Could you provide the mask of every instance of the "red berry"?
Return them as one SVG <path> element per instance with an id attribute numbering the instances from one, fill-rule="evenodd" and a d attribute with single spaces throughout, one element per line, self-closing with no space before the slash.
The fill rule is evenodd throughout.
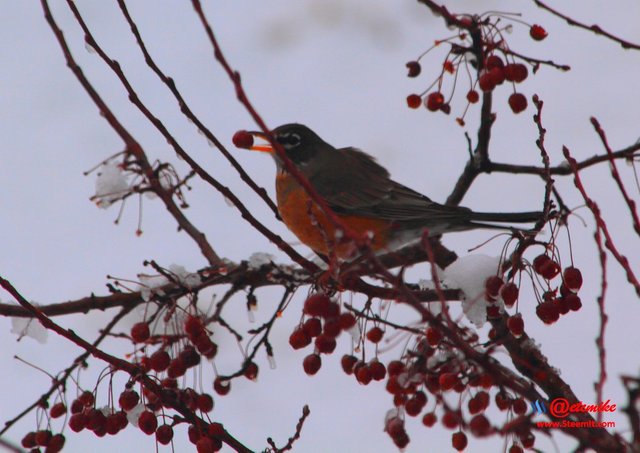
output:
<path id="1" fill-rule="evenodd" d="M 425 101 L 425 105 L 427 109 L 434 112 L 439 110 L 444 104 L 444 95 L 440 92 L 433 92 L 428 95 Z"/>
<path id="2" fill-rule="evenodd" d="M 105 429 L 107 434 L 114 435 L 118 433 L 121 429 L 120 420 L 116 413 L 111 413 L 106 418 Z"/>
<path id="3" fill-rule="evenodd" d="M 364 385 L 368 385 L 372 379 L 371 371 L 370 370 L 368 366 L 369 365 L 364 364 L 356 370 L 353 371 L 355 371 L 356 379 L 360 384 Z"/>
<path id="4" fill-rule="evenodd" d="M 221 380 L 220 377 L 216 377 L 213 384 L 214 391 L 218 394 L 222 396 L 223 396 L 229 393 L 230 389 L 230 381 L 226 380 Z"/>
<path id="5" fill-rule="evenodd" d="M 483 409 L 481 405 L 481 401 L 474 397 L 468 401 L 468 409 L 470 414 L 476 414 L 482 411 Z"/>
<path id="6" fill-rule="evenodd" d="M 491 69 L 488 72 L 495 86 L 500 85 L 504 82 L 505 78 L 503 68 L 499 67 L 495 67 Z"/>
<path id="7" fill-rule="evenodd" d="M 410 398 L 405 404 L 405 412 L 410 416 L 414 417 L 420 414 L 421 410 L 422 410 L 423 406 L 420 402 L 420 401 L 415 398 Z"/>
<path id="8" fill-rule="evenodd" d="M 301 349 L 309 345 L 312 340 L 302 328 L 298 328 L 290 335 L 289 340 L 289 344 L 296 350 Z"/>
<path id="9" fill-rule="evenodd" d="M 442 418 L 442 425 L 449 429 L 454 429 L 458 426 L 459 422 L 459 418 L 457 414 L 456 413 L 451 411 L 446 411 L 448 412 L 445 412 Z"/>
<path id="10" fill-rule="evenodd" d="M 341 366 L 344 372 L 348 375 L 354 374 L 353 373 L 355 364 L 357 363 L 358 359 L 354 356 L 345 354 L 341 359 Z"/>
<path id="11" fill-rule="evenodd" d="M 302 329 L 307 336 L 311 338 L 315 338 L 322 333 L 322 324 L 319 318 L 308 318 L 302 325 Z"/>
<path id="12" fill-rule="evenodd" d="M 412 109 L 416 109 L 420 107 L 422 103 L 422 99 L 419 95 L 415 94 L 411 94 L 407 96 L 406 100 L 408 107 Z"/>
<path id="13" fill-rule="evenodd" d="M 339 336 L 341 332 L 341 328 L 339 318 L 335 317 L 331 318 L 325 319 L 324 326 L 322 329 L 322 334 L 335 338 Z"/>
<path id="14" fill-rule="evenodd" d="M 184 329 L 187 334 L 191 337 L 195 338 L 204 330 L 204 326 L 201 318 L 199 317 L 190 315 L 186 319 L 184 325 Z"/>
<path id="15" fill-rule="evenodd" d="M 513 63 L 505 66 L 503 70 L 504 71 L 505 79 L 516 83 L 520 83 L 525 80 L 528 76 L 528 69 L 524 64 L 520 63 Z"/>
<path id="16" fill-rule="evenodd" d="M 86 407 L 93 406 L 95 402 L 95 398 L 92 392 L 88 391 L 84 391 L 78 398 Z"/>
<path id="17" fill-rule="evenodd" d="M 477 437 L 483 437 L 488 435 L 492 432 L 492 428 L 490 422 L 484 414 L 478 414 L 471 419 L 469 423 L 469 428 L 472 434 Z"/>
<path id="18" fill-rule="evenodd" d="M 426 426 L 428 427 L 432 427 L 437 421 L 437 417 L 435 413 L 433 412 L 429 412 L 424 415 L 422 419 L 422 423 Z"/>
<path id="19" fill-rule="evenodd" d="M 256 380 L 259 372 L 259 370 L 258 365 L 253 362 L 249 362 L 251 363 L 247 364 L 244 372 L 244 376 L 248 379 L 254 381 Z"/>
<path id="20" fill-rule="evenodd" d="M 504 392 L 498 392 L 495 397 L 495 401 L 496 405 L 500 411 L 502 411 L 506 410 L 510 407 L 511 403 L 511 400 L 509 396 Z"/>
<path id="21" fill-rule="evenodd" d="M 534 40 L 539 41 L 544 40 L 547 36 L 548 35 L 546 31 L 542 26 L 535 24 L 530 28 L 530 35 Z"/>
<path id="22" fill-rule="evenodd" d="M 57 434 L 52 436 L 46 449 L 44 453 L 56 453 L 62 451 L 66 440 L 63 434 Z"/>
<path id="23" fill-rule="evenodd" d="M 500 294 L 503 300 L 504 304 L 508 307 L 510 307 L 514 305 L 517 299 L 519 294 L 519 289 L 514 283 L 510 282 L 501 287 Z"/>
<path id="24" fill-rule="evenodd" d="M 520 440 L 524 448 L 533 448 L 535 441 L 535 436 L 532 432 L 528 432 L 521 435 L 520 436 Z"/>
<path id="25" fill-rule="evenodd" d="M 150 435 L 154 433 L 157 427 L 157 419 L 154 413 L 150 411 L 143 411 L 140 415 L 138 419 L 138 426 L 145 434 Z"/>
<path id="26" fill-rule="evenodd" d="M 31 448 L 36 447 L 37 443 L 36 442 L 36 433 L 34 432 L 30 432 L 25 435 L 21 441 L 21 445 L 25 448 Z"/>
<path id="27" fill-rule="evenodd" d="M 394 360 L 390 362 L 389 362 L 387 366 L 387 370 L 390 376 L 396 376 L 401 373 L 405 370 L 405 366 L 404 363 L 398 360 Z"/>
<path id="28" fill-rule="evenodd" d="M 186 368 L 190 368 L 196 366 L 200 363 L 201 359 L 200 355 L 193 346 L 186 346 L 179 354 L 179 356 L 184 363 Z"/>
<path id="29" fill-rule="evenodd" d="M 84 408 L 84 404 L 79 398 L 75 398 L 77 399 L 73 400 L 70 408 L 70 412 L 73 414 L 82 412 Z"/>
<path id="30" fill-rule="evenodd" d="M 186 366 L 184 362 L 180 356 L 175 358 L 171 361 L 167 370 L 167 377 L 174 379 L 178 377 L 183 376 L 186 372 Z"/>
<path id="31" fill-rule="evenodd" d="M 199 453 L 213 453 L 215 452 L 213 440 L 208 437 L 203 436 L 197 441 L 196 445 L 197 451 Z"/>
<path id="32" fill-rule="evenodd" d="M 387 373 L 386 368 L 383 363 L 382 363 L 376 359 L 374 359 L 369 362 L 369 367 L 373 380 L 380 381 L 385 378 Z"/>
<path id="33" fill-rule="evenodd" d="M 412 78 L 416 77 L 420 74 L 421 70 L 421 67 L 418 61 L 411 61 L 405 64 L 408 70 L 408 74 L 407 75 Z"/>
<path id="34" fill-rule="evenodd" d="M 254 139 L 252 134 L 245 130 L 240 130 L 235 133 L 232 138 L 233 145 L 239 148 L 250 149 L 254 142 Z"/>
<path id="35" fill-rule="evenodd" d="M 452 434 L 452 445 L 455 450 L 459 451 L 463 451 L 466 447 L 468 443 L 467 437 L 465 433 L 463 432 L 457 432 Z"/>
<path id="36" fill-rule="evenodd" d="M 72 415 L 69 419 L 68 425 L 71 430 L 75 432 L 79 432 L 83 430 L 86 426 L 87 421 L 87 417 L 81 412 Z"/>
<path id="37" fill-rule="evenodd" d="M 50 410 L 50 414 L 52 418 L 57 418 L 65 414 L 67 409 L 64 403 L 60 402 L 53 405 Z"/>
<path id="38" fill-rule="evenodd" d="M 467 94 L 466 97 L 469 103 L 474 104 L 478 102 L 479 100 L 479 96 L 478 92 L 474 90 L 470 90 Z"/>
<path id="39" fill-rule="evenodd" d="M 405 434 L 404 420 L 399 417 L 395 416 L 386 421 L 385 426 L 385 431 L 392 437 L 397 437 Z"/>
<path id="40" fill-rule="evenodd" d="M 368 340 L 372 342 L 373 343 L 379 343 L 382 339 L 383 338 L 384 332 L 380 327 L 376 326 L 375 326 L 368 331 L 366 335 Z"/>
<path id="41" fill-rule="evenodd" d="M 490 70 L 494 68 L 502 68 L 504 67 L 504 63 L 500 57 L 496 55 L 491 55 L 486 59 L 485 66 L 486 70 Z"/>
<path id="42" fill-rule="evenodd" d="M 556 305 L 551 301 L 544 301 L 536 306 L 536 313 L 539 318 L 546 324 L 552 324 L 559 319 L 559 313 Z"/>
<path id="43" fill-rule="evenodd" d="M 166 370 L 170 364 L 171 358 L 167 351 L 163 350 L 158 350 L 150 356 L 150 365 L 153 370 L 157 372 L 161 372 Z"/>
<path id="44" fill-rule="evenodd" d="M 453 388 L 459 381 L 456 373 L 444 373 L 440 375 L 438 381 L 441 389 L 445 391 Z"/>
<path id="45" fill-rule="evenodd" d="M 140 400 L 140 396 L 136 391 L 132 390 L 125 390 L 120 394 L 118 402 L 120 407 L 127 412 L 131 410 L 137 405 Z"/>
<path id="46" fill-rule="evenodd" d="M 551 279 L 558 275 L 561 269 L 559 265 L 549 257 L 546 255 L 540 255 L 534 259 L 533 264 L 534 271 L 546 279 Z"/>
<path id="47" fill-rule="evenodd" d="M 134 324 L 131 330 L 131 334 L 132 340 L 136 343 L 141 343 L 146 341 L 150 336 L 150 332 L 148 324 L 145 322 L 141 322 Z"/>
<path id="48" fill-rule="evenodd" d="M 315 345 L 319 353 L 331 354 L 335 349 L 337 344 L 335 338 L 329 336 L 324 334 L 319 335 L 321 336 L 316 337 L 315 341 Z"/>
<path id="49" fill-rule="evenodd" d="M 512 407 L 514 412 L 519 415 L 523 415 L 526 413 L 527 409 L 527 405 L 526 401 L 522 398 L 516 398 L 512 403 Z"/>
<path id="50" fill-rule="evenodd" d="M 488 71 L 484 71 L 481 75 L 478 80 L 478 84 L 480 88 L 483 92 L 489 92 L 494 90 L 495 86 L 496 86 L 493 78 Z"/>
<path id="51" fill-rule="evenodd" d="M 303 368 L 306 374 L 310 376 L 314 375 L 318 372 L 321 367 L 321 358 L 319 354 L 310 354 L 304 358 L 303 363 Z"/>
<path id="52" fill-rule="evenodd" d="M 524 450 L 519 446 L 515 444 L 514 444 L 509 448 L 508 453 L 524 453 Z"/>
<path id="53" fill-rule="evenodd" d="M 570 310 L 570 308 L 566 299 L 566 298 L 561 297 L 556 299 L 553 302 L 560 315 L 564 315 L 568 313 Z"/>
<path id="54" fill-rule="evenodd" d="M 101 431 L 106 430 L 106 417 L 102 411 L 94 408 L 95 409 L 90 409 L 87 413 L 87 428 L 95 433 Z"/>
<path id="55" fill-rule="evenodd" d="M 574 294 L 570 294 L 565 298 L 568 308 L 572 311 L 578 311 L 582 306 L 581 300 L 578 296 Z"/>
<path id="56" fill-rule="evenodd" d="M 170 425 L 164 424 L 157 428 L 155 433 L 156 439 L 160 444 L 165 445 L 169 444 L 173 438 L 173 430 Z"/>
<path id="57" fill-rule="evenodd" d="M 344 330 L 348 330 L 354 326 L 356 326 L 355 325 L 357 321 L 355 317 L 352 313 L 342 313 L 339 317 L 339 321 L 340 327 Z"/>
<path id="58" fill-rule="evenodd" d="M 496 298 L 498 295 L 500 290 L 504 284 L 503 280 L 499 277 L 494 275 L 487 278 L 485 282 L 485 290 L 487 294 L 493 298 Z"/>
<path id="59" fill-rule="evenodd" d="M 52 435 L 51 431 L 47 430 L 40 430 L 35 433 L 35 441 L 37 445 L 47 447 L 52 437 Z"/>
<path id="60" fill-rule="evenodd" d="M 527 106 L 527 99 L 523 94 L 519 93 L 514 93 L 510 95 L 508 101 L 509 105 L 512 110 L 516 114 L 526 110 Z"/>
<path id="61" fill-rule="evenodd" d="M 481 409 L 482 410 L 486 409 L 489 405 L 490 401 L 490 394 L 484 391 L 481 391 L 476 394 L 475 399 L 479 402 Z"/>
<path id="62" fill-rule="evenodd" d="M 317 293 L 312 295 L 305 301 L 303 309 L 304 313 L 310 316 L 319 316 L 323 317 L 327 315 L 331 302 L 330 298 L 326 295 L 322 293 Z"/>
<path id="63" fill-rule="evenodd" d="M 582 286 L 583 280 L 580 270 L 572 266 L 573 267 L 568 267 L 564 270 L 563 275 L 564 285 L 573 292 L 577 292 Z"/>
<path id="64" fill-rule="evenodd" d="M 524 322 L 521 314 L 517 314 L 510 317 L 507 321 L 507 326 L 510 331 L 515 337 L 519 337 L 523 334 L 524 330 Z"/>
<path id="65" fill-rule="evenodd" d="M 213 410 L 214 405 L 214 401 L 210 394 L 200 394 L 197 398 L 197 406 L 199 410 L 206 413 L 211 411 L 212 410 Z"/>

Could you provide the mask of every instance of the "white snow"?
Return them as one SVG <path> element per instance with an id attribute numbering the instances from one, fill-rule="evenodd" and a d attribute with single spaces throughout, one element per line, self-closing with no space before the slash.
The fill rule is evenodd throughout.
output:
<path id="1" fill-rule="evenodd" d="M 492 257 L 481 254 L 472 254 L 460 258 L 446 268 L 443 274 L 443 284 L 451 288 L 459 288 L 463 293 L 463 311 L 469 321 L 479 328 L 486 322 L 486 302 L 484 298 L 485 286 L 485 282 L 488 277 L 496 274 L 500 262 L 498 257 Z"/>

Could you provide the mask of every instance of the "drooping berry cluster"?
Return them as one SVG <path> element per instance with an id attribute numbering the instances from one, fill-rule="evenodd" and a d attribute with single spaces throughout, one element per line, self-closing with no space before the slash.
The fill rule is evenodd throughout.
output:
<path id="1" fill-rule="evenodd" d="M 464 125 L 464 117 L 470 105 L 478 102 L 480 98 L 478 90 L 488 94 L 506 82 L 510 82 L 513 92 L 508 99 L 508 104 L 514 113 L 519 113 L 527 109 L 527 97 L 515 90 L 515 86 L 527 79 L 529 73 L 528 65 L 533 66 L 533 72 L 537 71 L 539 64 L 537 60 L 529 59 L 511 51 L 507 43 L 505 32 L 510 32 L 513 27 L 511 23 L 504 25 L 505 19 L 509 19 L 508 15 L 488 13 L 483 15 L 458 15 L 448 22 L 459 30 L 456 36 L 438 41 L 418 58 L 406 64 L 408 77 L 414 78 L 419 76 L 422 71 L 420 60 L 433 49 L 445 45 L 449 45 L 449 50 L 446 55 L 439 74 L 434 82 L 420 94 L 410 94 L 406 99 L 408 107 L 416 109 L 423 105 L 431 112 L 441 111 L 448 115 L 451 110 L 450 104 L 461 72 L 468 75 L 469 88 L 466 94 L 467 103 L 462 115 L 455 119 L 460 125 Z M 541 25 L 531 25 L 529 29 L 531 38 L 539 42 L 548 35 Z M 443 93 L 448 74 L 452 77 L 448 97 Z M 519 23 L 515 18 L 509 18 Z"/>

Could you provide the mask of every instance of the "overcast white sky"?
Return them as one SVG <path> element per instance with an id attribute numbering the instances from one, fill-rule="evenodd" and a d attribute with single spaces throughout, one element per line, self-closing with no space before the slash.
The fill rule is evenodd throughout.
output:
<path id="1" fill-rule="evenodd" d="M 167 266 L 175 262 L 195 271 L 206 264 L 193 243 L 181 232 L 157 201 L 144 200 L 143 235 L 136 238 L 138 205 L 130 199 L 120 225 L 114 226 L 117 210 L 99 210 L 88 200 L 94 189 L 94 177 L 81 174 L 123 147 L 65 65 L 61 52 L 44 18 L 38 2 L 4 2 L 0 30 L 0 134 L 2 138 L 0 248 L 0 274 L 11 281 L 27 298 L 44 305 L 106 292 L 106 274 L 134 280 L 148 258 Z M 266 1 L 202 2 L 230 63 L 239 70 L 250 98 L 270 127 L 293 121 L 307 124 L 335 146 L 357 146 L 376 156 L 395 178 L 441 202 L 446 198 L 467 158 L 464 131 L 449 117 L 405 108 L 405 96 L 428 85 L 444 56 L 436 52 L 425 60 L 422 78 L 406 79 L 404 64 L 451 31 L 415 1 L 351 0 Z M 314 379 L 304 375 L 300 362 L 309 351 L 291 351 L 286 340 L 301 312 L 293 303 L 274 333 L 277 368 L 271 371 L 263 356 L 258 383 L 234 381 L 231 396 L 216 399 L 215 419 L 254 450 L 264 449 L 269 435 L 280 445 L 291 435 L 304 403 L 312 410 L 294 451 L 395 452 L 395 448 L 382 430 L 384 414 L 392 404 L 381 383 L 363 387 L 339 371 L 339 357 L 350 349 L 346 338 L 341 337 L 336 353 L 323 359 L 323 368 Z M 572 28 L 526 2 L 488 1 L 449 1 L 449 9 L 456 12 L 519 11 L 526 22 L 542 24 L 550 34 L 546 41 L 533 43 L 525 27 L 514 27 L 510 45 L 519 52 L 571 65 L 573 70 L 565 74 L 546 67 L 520 87 L 527 96 L 537 93 L 545 101 L 544 120 L 552 165 L 562 162 L 561 145 L 567 145 L 579 160 L 603 151 L 588 121 L 592 114 L 600 119 L 615 150 L 633 143 L 640 137 L 640 51 L 624 51 L 616 44 Z M 130 2 L 130 9 L 155 59 L 175 80 L 196 113 L 228 147 L 234 130 L 254 127 L 217 63 L 189 2 L 163 0 L 155 2 Z M 242 197 L 248 207 L 276 232 L 293 241 L 292 237 L 180 113 L 173 99 L 145 65 L 114 2 L 75 1 L 104 49 L 119 61 L 143 99 L 203 166 Z M 592 239 L 593 221 L 585 208 L 571 225 L 575 261 L 585 275 L 582 310 L 547 328 L 534 316 L 534 297 L 520 301 L 526 327 L 583 401 L 595 403 L 597 304 L 600 277 Z M 15 354 L 52 373 L 65 368 L 80 350 L 52 336 L 44 347 L 28 338 L 16 344 L 7 318 L 0 321 L 0 419 L 9 419 L 49 387 L 49 377 L 13 359 Z M 186 169 L 164 141 L 129 102 L 117 79 L 85 45 L 80 31 L 62 0 L 53 0 L 52 9 L 85 73 L 150 155 Z M 640 343 L 638 300 L 614 261 L 610 259 L 607 344 L 608 381 L 603 395 L 622 407 L 626 402 L 617 376 L 638 373 L 638 360 L 630 350 Z M 219 254 L 237 262 L 260 250 L 285 259 L 208 186 L 194 180 L 188 215 L 207 235 Z M 478 179 L 462 203 L 478 211 L 520 211 L 538 209 L 544 185 L 535 177 L 484 176 Z M 497 122 L 492 136 L 492 155 L 497 161 L 538 164 L 532 108 L 515 117 L 506 107 L 507 87 L 496 93 Z M 640 249 L 621 199 L 603 167 L 584 172 L 587 189 L 601 205 L 618 246 L 637 266 Z M 579 11 L 564 11 L 589 24 L 594 22 L 631 41 L 640 42 L 640 5 L 632 0 L 609 3 L 581 1 Z M 154 441 L 131 427 L 114 438 L 98 439 L 86 432 L 67 436 L 68 451 L 154 451 Z M 450 432 L 439 427 L 427 430 L 411 419 L 409 452 L 450 450 Z M 238 159 L 258 183 L 272 192 L 274 170 L 269 158 L 233 149 Z M 91 340 L 111 313 L 56 319 Z M 446 236 L 445 242 L 459 254 L 491 237 L 486 231 Z M 241 360 L 234 343 L 219 337 L 223 351 L 215 366 L 230 372 Z M 279 293 L 260 290 L 258 319 L 268 318 Z M 558 177 L 558 185 L 570 207 L 583 204 L 569 180 Z M 16 442 L 37 423 L 32 414 L 6 436 Z M 503 441 L 470 441 L 469 451 L 498 451 Z M 237 312 L 228 314 L 230 320 L 248 328 L 243 301 L 237 298 Z M 94 362 L 80 381 L 90 387 L 103 366 Z M 474 140 L 477 109 L 467 114 L 467 129 Z M 112 342 L 106 349 L 121 354 L 128 351 L 126 343 Z M 497 256 L 502 242 L 495 241 L 480 252 Z M 538 449 L 553 452 L 552 443 L 538 434 Z M 381 356 L 386 362 L 400 354 L 397 347 Z M 621 163 L 619 167 L 631 185 L 631 168 Z M 560 452 L 569 448 L 565 437 L 557 434 Z M 413 271 L 412 278 L 426 278 L 425 266 Z M 205 386 L 211 383 L 210 365 L 203 368 Z M 183 436 L 178 436 L 176 451 L 184 451 Z M 457 113 L 464 107 L 458 98 L 452 110 Z M 120 328 L 127 329 L 136 320 L 133 315 Z M 624 423 L 619 412 L 610 419 Z"/>

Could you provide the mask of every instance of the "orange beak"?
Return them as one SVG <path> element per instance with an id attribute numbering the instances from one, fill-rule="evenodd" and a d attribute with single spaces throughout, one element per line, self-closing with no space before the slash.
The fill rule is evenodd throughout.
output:
<path id="1" fill-rule="evenodd" d="M 249 147 L 249 150 L 262 152 L 273 153 L 274 149 L 270 143 L 268 143 L 267 138 L 265 134 L 261 132 L 257 131 L 248 131 L 252 136 L 257 137 L 266 141 L 267 143 L 253 145 Z"/>

